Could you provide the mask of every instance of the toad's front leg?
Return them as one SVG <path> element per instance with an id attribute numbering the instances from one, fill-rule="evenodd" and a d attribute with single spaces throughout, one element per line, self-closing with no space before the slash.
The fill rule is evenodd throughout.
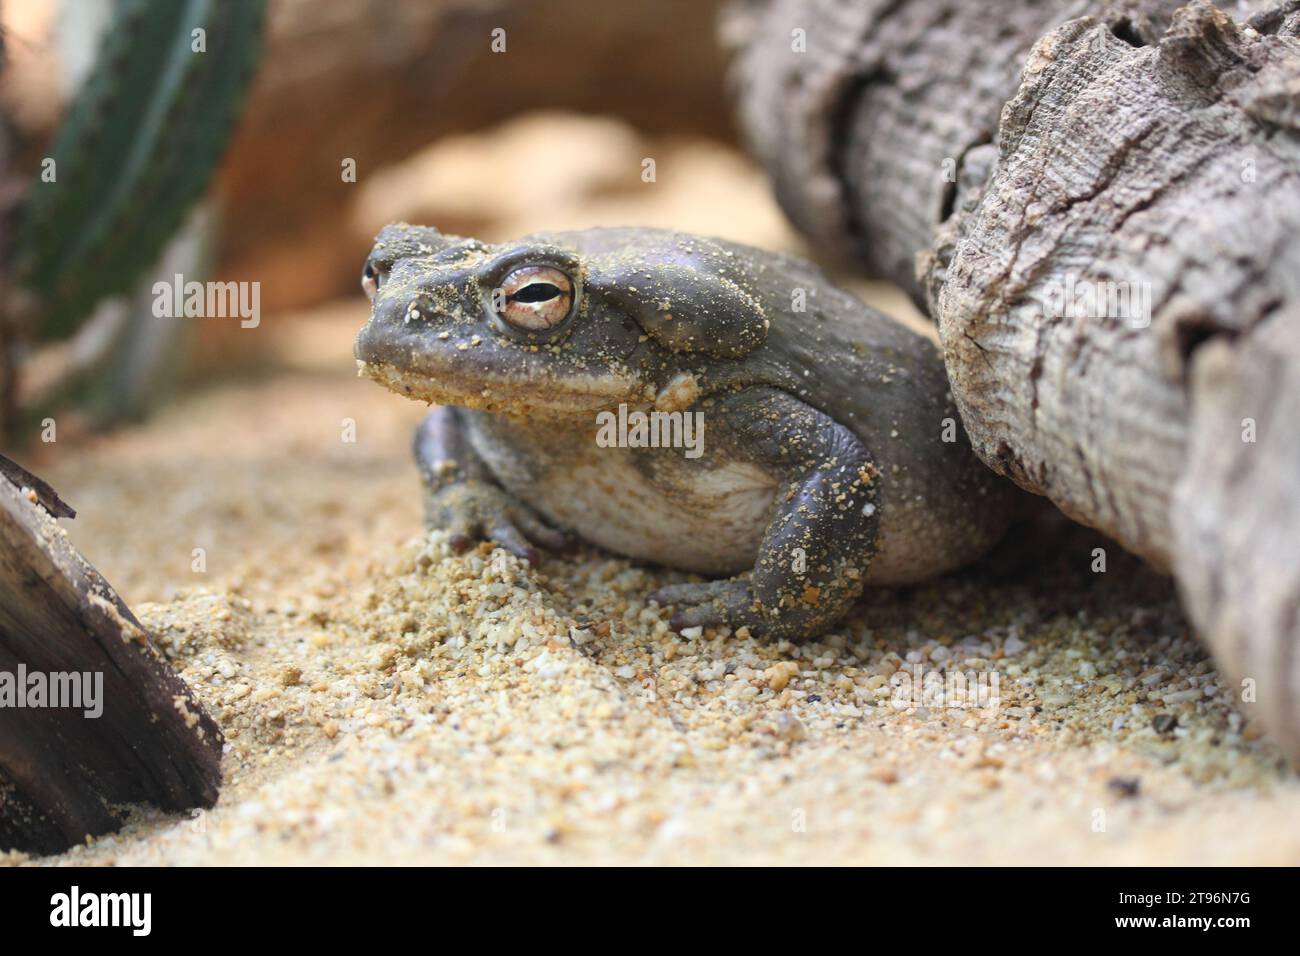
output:
<path id="1" fill-rule="evenodd" d="M 865 572 L 875 549 L 879 523 L 876 502 L 878 472 L 866 447 L 852 432 L 819 411 L 780 390 L 755 387 L 738 392 L 705 409 L 705 422 L 713 452 L 747 459 L 780 478 L 776 510 L 764 534 L 754 568 L 748 574 L 709 583 L 668 586 L 652 594 L 653 599 L 682 608 L 672 619 L 674 629 L 703 625 L 745 626 L 770 637 L 802 640 L 824 631 L 847 612 L 862 591 Z"/>
<path id="2" fill-rule="evenodd" d="M 555 550 L 565 550 L 572 546 L 566 535 L 548 526 L 526 505 L 501 488 L 490 470 L 475 453 L 466 435 L 462 410 L 454 407 L 435 407 L 416 430 L 413 449 L 424 487 L 426 523 L 429 528 L 450 532 L 449 544 L 454 552 L 462 553 L 479 541 L 489 539 L 519 557 L 536 564 L 537 554 L 531 543 Z"/>

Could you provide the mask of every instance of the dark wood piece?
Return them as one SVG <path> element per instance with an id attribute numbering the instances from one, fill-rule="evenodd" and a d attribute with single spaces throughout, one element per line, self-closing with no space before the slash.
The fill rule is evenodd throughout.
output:
<path id="1" fill-rule="evenodd" d="M 125 804 L 148 802 L 171 812 L 215 804 L 219 792 L 222 733 L 151 641 L 148 634 L 113 589 L 73 548 L 35 490 L 24 491 L 10 480 L 0 479 L 0 673 L 102 673 L 102 715 L 92 720 L 83 709 L 0 706 L 0 848 L 51 853 L 119 827 Z"/>

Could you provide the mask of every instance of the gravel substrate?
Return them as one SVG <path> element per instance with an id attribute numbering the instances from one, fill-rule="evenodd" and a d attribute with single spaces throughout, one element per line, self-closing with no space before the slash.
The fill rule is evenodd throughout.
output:
<path id="1" fill-rule="evenodd" d="M 227 734 L 221 803 L 189 819 L 141 810 L 123 831 L 45 862 L 122 864 L 419 862 L 714 863 L 1300 863 L 1300 785 L 1252 723 L 1183 621 L 1168 583 L 1096 536 L 1045 516 L 1027 524 L 981 566 L 919 588 L 871 593 L 837 632 L 801 647 L 712 629 L 675 636 L 646 594 L 678 576 L 590 551 L 544 558 L 536 570 L 489 545 L 455 558 L 440 534 L 420 534 L 419 497 L 406 439 L 421 410 L 297 353 L 295 369 L 186 398 L 147 426 L 94 442 L 69 438 L 35 464 L 81 513 L 69 530 L 81 549 L 120 588 Z M 982 707 L 947 696 L 902 700 L 901 677 L 956 671 L 998 693 Z M 356 304 L 293 328 L 332 356 L 357 327 Z M 1091 573 L 1094 547 L 1107 548 L 1107 573 Z M 339 440 L 342 419 L 356 421 L 357 442 Z M 194 572 L 194 548 L 203 547 L 205 570 Z"/>

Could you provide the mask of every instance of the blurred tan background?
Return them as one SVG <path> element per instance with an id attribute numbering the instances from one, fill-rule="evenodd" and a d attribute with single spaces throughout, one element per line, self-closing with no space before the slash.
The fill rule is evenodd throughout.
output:
<path id="1" fill-rule="evenodd" d="M 388 221 L 409 220 L 493 241 L 537 231 L 607 224 L 647 224 L 717 235 L 764 247 L 805 251 L 773 201 L 765 178 L 738 148 L 726 93 L 725 61 L 718 39 L 717 0 L 630 0 L 602 6 L 599 19 L 584 0 L 453 0 L 402 2 L 343 0 L 270 0 L 263 64 L 214 188 L 218 218 L 216 279 L 260 280 L 263 312 L 271 316 L 356 294 L 359 268 L 375 233 Z M 8 0 L 1 12 L 11 39 L 11 62 L 3 93 L 29 153 L 39 153 L 94 49 L 109 0 L 82 0 L 62 6 L 45 0 Z M 912 315 L 908 301 L 883 286 L 859 286 L 893 312 Z M 236 350 L 257 350 L 258 343 L 213 325 L 204 332 Z M 642 162 L 655 160 L 656 181 L 642 181 Z M 355 163 L 355 183 L 342 176 L 347 161 Z"/>

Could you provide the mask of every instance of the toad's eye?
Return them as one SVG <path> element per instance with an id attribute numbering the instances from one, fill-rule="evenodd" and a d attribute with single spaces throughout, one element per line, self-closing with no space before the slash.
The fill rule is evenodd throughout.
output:
<path id="1" fill-rule="evenodd" d="M 511 272 L 492 295 L 495 311 L 510 325 L 528 331 L 544 331 L 556 327 L 570 314 L 574 297 L 572 280 L 560 270 L 547 266 L 526 266 Z"/>
<path id="2" fill-rule="evenodd" d="M 371 262 L 367 262 L 364 268 L 361 283 L 363 289 L 372 303 L 382 281 L 382 270 Z"/>

